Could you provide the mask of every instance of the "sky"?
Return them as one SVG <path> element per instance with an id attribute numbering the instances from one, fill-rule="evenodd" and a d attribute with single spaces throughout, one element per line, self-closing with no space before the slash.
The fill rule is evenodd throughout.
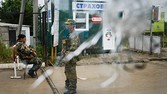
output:
<path id="1" fill-rule="evenodd" d="M 167 0 L 151 0 L 153 5 L 156 5 L 161 7 L 161 11 L 166 12 L 167 12 Z"/>
<path id="2" fill-rule="evenodd" d="M 46 0 L 38 0 L 38 5 L 43 6 L 44 5 L 44 1 Z"/>

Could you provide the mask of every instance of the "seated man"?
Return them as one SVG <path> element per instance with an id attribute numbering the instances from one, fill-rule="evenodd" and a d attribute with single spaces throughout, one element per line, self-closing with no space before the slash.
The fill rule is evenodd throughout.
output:
<path id="1" fill-rule="evenodd" d="M 35 76 L 34 72 L 38 70 L 41 66 L 42 63 L 40 59 L 36 57 L 38 56 L 37 55 L 34 49 L 29 48 L 25 43 L 26 41 L 26 36 L 23 34 L 19 34 L 18 37 L 18 41 L 15 46 L 15 47 L 17 54 L 18 55 L 19 55 L 20 60 L 24 62 L 23 63 L 25 62 L 29 64 L 33 64 L 33 66 L 29 71 L 28 73 L 33 79 Z"/>

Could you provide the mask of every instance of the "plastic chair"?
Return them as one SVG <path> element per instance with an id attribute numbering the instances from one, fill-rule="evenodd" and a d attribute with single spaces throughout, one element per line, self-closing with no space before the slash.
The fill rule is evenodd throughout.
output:
<path id="1" fill-rule="evenodd" d="M 23 78 L 25 79 L 27 74 L 29 70 L 28 64 L 29 65 L 33 64 L 31 63 L 29 63 L 25 61 L 21 61 L 20 59 L 20 63 L 21 62 L 25 65 L 24 69 Z M 34 72 L 37 78 L 38 78 L 37 71 Z"/>

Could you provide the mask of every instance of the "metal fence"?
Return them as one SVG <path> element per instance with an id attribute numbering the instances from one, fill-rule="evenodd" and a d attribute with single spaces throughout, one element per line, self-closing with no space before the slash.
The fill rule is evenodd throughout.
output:
<path id="1" fill-rule="evenodd" d="M 150 36 L 141 35 L 141 36 L 134 37 L 130 37 L 129 40 L 129 48 L 132 49 L 146 52 L 150 52 L 160 54 L 161 52 L 161 38 L 158 36 L 152 36 L 152 41 L 150 41 Z"/>

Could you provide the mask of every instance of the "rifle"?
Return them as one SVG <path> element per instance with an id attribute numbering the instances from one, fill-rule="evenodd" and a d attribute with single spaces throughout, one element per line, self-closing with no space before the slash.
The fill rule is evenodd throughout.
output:
<path id="1" fill-rule="evenodd" d="M 63 62 L 63 58 L 66 56 L 64 54 L 61 56 L 60 57 L 57 61 L 56 65 L 58 66 L 62 66 L 64 63 Z"/>
<path id="2" fill-rule="evenodd" d="M 60 53 L 62 53 L 56 64 L 58 65 L 56 66 L 62 66 L 64 64 L 63 60 L 66 55 L 68 50 L 69 50 L 70 44 L 70 39 L 63 39 L 62 42 L 62 52 Z"/>
<path id="3" fill-rule="evenodd" d="M 45 68 L 42 67 L 40 68 L 47 82 L 51 88 L 51 89 L 53 93 L 54 94 L 61 94 L 57 88 L 56 87 L 54 83 L 50 77 L 47 73 L 45 69 Z"/>

